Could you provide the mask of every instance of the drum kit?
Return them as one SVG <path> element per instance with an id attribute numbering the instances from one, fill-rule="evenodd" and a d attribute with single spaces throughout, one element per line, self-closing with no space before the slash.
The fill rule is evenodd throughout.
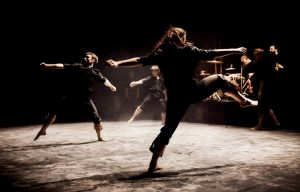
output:
<path id="1" fill-rule="evenodd" d="M 251 81 L 251 79 L 254 73 L 250 73 L 245 76 L 243 74 L 243 70 L 242 65 L 239 73 L 233 73 L 236 72 L 236 68 L 233 67 L 233 64 L 231 64 L 230 67 L 225 69 L 227 71 L 226 75 L 228 75 L 230 79 L 230 82 L 234 84 L 235 85 L 237 90 L 238 90 L 243 94 L 247 96 L 253 93 L 253 87 Z"/>
<path id="2" fill-rule="evenodd" d="M 251 77 L 253 76 L 253 73 L 251 73 L 247 74 L 244 78 L 243 73 L 243 71 L 242 64 L 239 72 L 237 72 L 237 68 L 234 67 L 232 63 L 230 66 L 231 67 L 225 68 L 225 75 L 229 77 L 231 83 L 233 83 L 238 91 L 240 91 L 242 94 L 247 96 L 253 93 L 253 89 L 251 81 Z M 222 61 L 214 60 L 210 60 L 205 63 L 214 64 L 214 73 L 217 74 L 223 74 L 222 72 L 222 68 L 221 64 L 223 63 Z M 209 73 L 205 70 L 201 70 L 196 76 L 197 79 L 202 79 L 212 74 L 210 73 Z M 209 100 L 213 99 L 214 100 L 222 100 L 219 93 L 217 92 L 207 99 Z M 220 68 L 220 72 L 218 72 L 217 64 L 218 65 L 220 65 L 219 70 Z"/>

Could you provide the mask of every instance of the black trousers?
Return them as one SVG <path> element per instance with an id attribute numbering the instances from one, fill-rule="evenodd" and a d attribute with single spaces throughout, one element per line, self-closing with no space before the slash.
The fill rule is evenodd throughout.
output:
<path id="1" fill-rule="evenodd" d="M 165 99 L 160 96 L 160 95 L 152 93 L 149 93 L 145 98 L 141 104 L 140 107 L 143 110 L 150 104 L 153 102 L 158 102 L 160 105 L 160 109 L 162 112 L 166 111 L 166 103 Z"/>
<path id="2" fill-rule="evenodd" d="M 92 121 L 96 124 L 100 123 L 101 119 L 102 120 L 98 113 L 98 111 L 94 103 L 90 97 L 76 97 L 68 96 L 64 96 L 60 98 L 52 105 L 52 106 L 46 118 L 46 122 L 48 117 L 54 114 L 57 114 L 63 110 L 61 109 L 65 106 L 72 106 L 72 110 L 74 105 L 75 105 L 82 114 L 86 114 L 89 118 Z"/>
<path id="3" fill-rule="evenodd" d="M 215 74 L 217 75 L 212 75 L 203 79 L 199 81 L 195 81 L 195 84 L 189 89 L 183 90 L 185 91 L 179 90 L 168 90 L 168 97 L 166 113 L 166 120 L 165 125 L 161 128 L 161 132 L 154 141 L 151 147 L 155 147 L 155 144 L 161 143 L 168 144 L 170 139 L 178 126 L 179 123 L 186 112 L 190 104 L 194 103 L 199 102 L 208 97 L 212 94 L 220 89 L 225 92 L 230 91 L 237 92 L 235 86 L 230 82 L 228 77 L 223 75 L 219 75 Z"/>
<path id="4" fill-rule="evenodd" d="M 259 114 L 268 114 L 270 109 L 272 109 L 275 102 L 274 99 L 275 95 L 274 90 L 274 88 L 271 82 L 266 82 L 265 81 L 264 86 L 262 90 L 262 93 L 260 97 L 258 97 L 258 106 Z"/>

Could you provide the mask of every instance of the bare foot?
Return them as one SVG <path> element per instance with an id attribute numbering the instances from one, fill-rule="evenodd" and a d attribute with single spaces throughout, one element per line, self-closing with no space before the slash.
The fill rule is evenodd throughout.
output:
<path id="1" fill-rule="evenodd" d="M 104 142 L 106 141 L 101 137 L 97 139 L 99 140 L 97 141 Z"/>
<path id="2" fill-rule="evenodd" d="M 265 130 L 265 128 L 261 127 L 253 127 L 251 128 L 249 129 L 251 130 L 255 130 L 253 131 L 261 130 Z"/>
<path id="3" fill-rule="evenodd" d="M 34 139 L 35 142 L 41 135 L 46 135 L 46 131 L 41 131 L 43 130 L 39 131 L 35 138 Z"/>
<path id="4" fill-rule="evenodd" d="M 156 171 L 162 170 L 163 168 L 159 166 L 155 166 L 155 167 L 149 166 L 148 171 L 148 172 L 146 173 L 151 174 Z"/>
<path id="5" fill-rule="evenodd" d="M 132 123 L 134 119 L 132 118 L 128 120 L 128 123 Z"/>
<path id="6" fill-rule="evenodd" d="M 157 171 L 162 170 L 164 168 L 162 167 L 157 166 L 154 170 L 154 172 Z"/>

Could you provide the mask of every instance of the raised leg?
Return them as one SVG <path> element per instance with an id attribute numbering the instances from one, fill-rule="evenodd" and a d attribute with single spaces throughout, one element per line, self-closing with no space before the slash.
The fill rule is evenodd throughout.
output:
<path id="1" fill-rule="evenodd" d="M 45 122 L 40 130 L 34 139 L 35 142 L 41 135 L 46 135 L 46 129 L 54 122 L 56 118 L 56 114 L 48 114 L 45 119 Z"/>
<path id="2" fill-rule="evenodd" d="M 128 124 L 129 123 L 133 122 L 136 117 L 142 112 L 142 110 L 140 106 L 138 106 L 135 111 L 131 118 L 128 120 Z"/>
<path id="3" fill-rule="evenodd" d="M 245 97 L 244 95 L 237 91 L 236 92 L 232 91 L 228 91 L 224 93 L 226 95 L 233 98 L 235 100 L 239 102 L 241 108 L 252 107 L 256 107 L 258 105 L 258 101 L 255 101 Z"/>

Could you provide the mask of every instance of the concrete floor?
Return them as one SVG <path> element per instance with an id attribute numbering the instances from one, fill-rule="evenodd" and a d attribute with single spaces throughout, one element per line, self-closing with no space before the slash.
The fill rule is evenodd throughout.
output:
<path id="1" fill-rule="evenodd" d="M 101 192 L 138 191 L 146 192 L 159 191 L 199 191 L 212 192 L 253 191 L 257 192 L 264 191 L 300 191 L 300 133 L 282 130 L 274 131 L 252 131 L 245 127 L 239 127 L 219 125 L 192 123 L 181 123 L 159 162 L 165 168 L 150 177 L 145 175 L 151 155 L 148 148 L 159 131 L 160 127 L 160 121 L 137 121 L 130 124 L 123 122 L 105 122 L 104 137 L 107 142 L 97 142 L 95 133 L 91 123 L 77 123 L 55 124 L 48 129 L 47 135 L 34 142 L 33 139 L 41 126 L 10 127 L 0 129 L 0 169 L 1 191 L 37 191 L 41 192 L 48 191 L 54 192 L 93 191 Z"/>

